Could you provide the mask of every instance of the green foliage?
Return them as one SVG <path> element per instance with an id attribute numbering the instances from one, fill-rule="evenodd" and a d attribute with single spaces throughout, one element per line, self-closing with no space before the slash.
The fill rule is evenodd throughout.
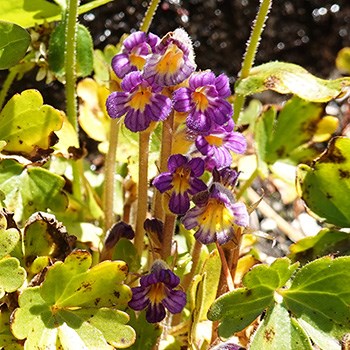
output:
<path id="1" fill-rule="evenodd" d="M 333 229 L 329 229 L 325 228 L 319 232 L 316 236 L 307 237 L 295 243 L 290 246 L 290 250 L 291 254 L 288 256 L 294 261 L 298 261 L 304 264 L 320 257 L 332 254 L 341 255 L 350 255 L 350 233 Z"/>
<path id="2" fill-rule="evenodd" d="M 288 259 L 284 258 L 276 260 L 271 266 L 261 265 L 255 267 L 245 275 L 243 282 L 245 286 L 222 296 L 215 301 L 210 310 L 208 316 L 212 320 L 220 320 L 219 333 L 226 338 L 247 326 L 267 308 L 267 314 L 255 337 L 253 349 L 257 349 L 261 342 L 266 345 L 266 349 L 284 349 L 281 345 L 282 339 L 290 346 L 285 349 L 298 349 L 297 343 L 310 344 L 305 337 L 305 332 L 316 344 L 324 344 L 328 342 L 337 343 L 335 339 L 339 339 L 346 333 L 350 331 L 350 319 L 349 315 L 350 295 L 348 286 L 350 257 L 342 257 L 335 259 L 324 257 L 310 263 L 298 270 L 293 278 L 289 288 L 285 288 L 288 281 L 292 276 L 297 266 L 296 264 L 291 265 Z M 284 304 L 276 306 L 274 299 L 279 303 L 282 295 Z M 324 347 L 320 345 L 322 349 L 329 350 Z M 310 332 L 309 328 L 315 330 Z M 288 333 L 284 330 L 288 328 Z"/>
<path id="3" fill-rule="evenodd" d="M 294 96 L 284 106 L 278 113 L 278 107 L 272 106 L 265 111 L 256 122 L 255 127 L 255 138 L 257 145 L 257 153 L 260 162 L 265 162 L 270 165 L 275 163 L 278 160 L 283 160 L 297 165 L 300 161 L 307 161 L 311 160 L 317 155 L 318 151 L 314 148 L 310 146 L 310 142 L 315 134 L 318 126 L 322 119 L 323 107 L 320 103 L 311 103 Z"/>
<path id="4" fill-rule="evenodd" d="M 36 90 L 26 90 L 19 94 L 14 95 L 5 106 L 0 114 L 0 121 L 1 125 L 0 132 L 0 139 L 6 141 L 6 145 L 3 148 L 3 152 L 14 154 L 20 154 L 30 159 L 40 159 L 40 157 L 52 152 L 51 147 L 58 141 L 53 131 L 57 131 L 62 127 L 63 119 L 60 112 L 51 106 L 43 104 L 43 99 L 40 93 Z"/>
<path id="5" fill-rule="evenodd" d="M 60 21 L 62 9 L 57 5 L 45 0 L 37 0 L 29 2 L 25 0 L 17 0 L 15 1 L 2 1 L 0 4 L 0 11 L 2 19 L 11 22 L 15 23 L 25 28 L 33 27 L 37 24 L 42 24 L 45 22 Z M 79 14 L 82 14 L 111 1 L 112 0 L 94 0 L 79 7 Z"/>
<path id="6" fill-rule="evenodd" d="M 305 350 L 313 350 L 310 340 L 305 332 L 295 319 L 290 317 L 288 311 L 284 305 L 276 303 L 265 316 L 254 335 L 250 348 L 252 350 L 298 350 L 302 349 Z"/>
<path id="7" fill-rule="evenodd" d="M 326 80 L 315 77 L 303 68 L 295 64 L 275 61 L 263 64 L 252 68 L 248 77 L 237 81 L 235 91 L 238 94 L 246 96 L 254 94 L 268 90 L 272 90 L 282 94 L 287 94 L 291 93 L 305 100 L 315 102 L 326 102 L 338 97 L 342 94 L 344 87 L 350 86 L 350 78 L 346 77 L 334 80 Z"/>
<path id="8" fill-rule="evenodd" d="M 20 234 L 18 230 L 15 228 L 8 228 L 7 230 L 7 221 L 5 216 L 3 212 L 0 211 L 0 259 L 12 252 L 14 248 L 15 248 L 20 238 Z"/>
<path id="9" fill-rule="evenodd" d="M 48 271 L 45 280 L 40 287 L 29 287 L 22 293 L 19 299 L 19 308 L 15 310 L 12 319 L 11 328 L 14 335 L 19 339 L 26 339 L 26 348 L 54 347 L 59 345 L 64 349 L 69 349 L 85 347 L 87 349 L 111 349 L 115 347 L 124 348 L 132 344 L 135 339 L 134 330 L 126 324 L 129 318 L 125 312 L 118 310 L 118 308 L 124 308 L 131 296 L 131 289 L 122 283 L 127 275 L 127 267 L 125 263 L 120 261 L 109 261 L 103 262 L 90 268 L 92 262 L 91 255 L 85 251 L 76 250 L 67 257 L 64 262 L 56 262 Z"/>
<path id="10" fill-rule="evenodd" d="M 5 203 L 8 209 L 14 211 L 18 217 L 28 218 L 33 213 L 40 210 L 45 211 L 49 208 L 55 211 L 63 211 L 67 206 L 67 198 L 63 190 L 66 181 L 60 176 L 50 172 L 44 168 L 34 167 L 26 167 L 11 159 L 5 159 L 0 162 L 0 189 L 5 193 L 6 197 Z"/>
<path id="11" fill-rule="evenodd" d="M 64 20 L 57 25 L 50 38 L 48 62 L 52 71 L 60 78 L 63 79 L 65 75 L 65 51 L 61 48 L 65 47 L 66 39 L 66 25 Z M 90 74 L 93 68 L 93 44 L 91 36 L 88 30 L 85 26 L 78 24 L 77 36 L 76 59 L 76 71 L 78 77 L 84 77 Z"/>
<path id="12" fill-rule="evenodd" d="M 300 193 L 302 198 L 310 209 L 321 218 L 325 218 L 327 222 L 342 227 L 350 227 L 350 203 L 349 199 L 350 183 L 350 161 L 349 157 L 350 147 L 350 140 L 345 137 L 337 137 L 332 139 L 329 143 L 326 151 L 317 159 L 310 166 L 303 164 L 298 167 L 297 179 Z"/>
<path id="13" fill-rule="evenodd" d="M 0 31 L 1 35 L 0 40 L 0 70 L 9 68 L 13 66 L 19 62 L 24 56 L 29 46 L 30 42 L 30 36 L 28 32 L 24 29 L 16 24 L 3 21 L 0 21 Z"/>

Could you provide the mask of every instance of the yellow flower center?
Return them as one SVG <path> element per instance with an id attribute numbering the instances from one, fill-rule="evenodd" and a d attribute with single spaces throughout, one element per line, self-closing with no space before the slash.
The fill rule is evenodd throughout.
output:
<path id="1" fill-rule="evenodd" d="M 212 145 L 219 147 L 221 147 L 223 143 L 223 140 L 219 137 L 211 135 L 204 137 L 209 144 Z"/>
<path id="2" fill-rule="evenodd" d="M 152 304 L 156 304 L 161 302 L 165 297 L 166 299 L 166 293 L 165 288 L 163 283 L 159 282 L 152 285 L 148 294 L 149 299 Z"/>
<path id="3" fill-rule="evenodd" d="M 152 96 L 151 87 L 144 87 L 140 86 L 137 92 L 134 93 L 128 103 L 128 107 L 129 106 L 135 110 L 139 110 L 144 113 L 145 107 L 146 105 L 150 104 L 150 100 Z"/>
<path id="4" fill-rule="evenodd" d="M 174 172 L 173 177 L 172 184 L 176 193 L 181 194 L 185 193 L 190 187 L 189 182 L 190 174 L 191 170 L 188 168 L 184 167 L 180 167 Z"/>
<path id="5" fill-rule="evenodd" d="M 196 109 L 202 112 L 208 107 L 209 103 L 208 99 L 205 94 L 204 92 L 205 87 L 200 87 L 202 88 L 197 88 L 192 94 L 193 101 L 194 101 L 196 105 Z"/>
<path id="6" fill-rule="evenodd" d="M 146 60 L 146 59 L 142 57 L 137 54 L 132 52 L 129 56 L 130 61 L 132 65 L 137 67 L 138 70 L 142 70 L 145 64 Z"/>
<path id="7" fill-rule="evenodd" d="M 156 69 L 158 73 L 163 75 L 168 73 L 173 74 L 175 74 L 179 69 L 179 68 L 183 63 L 183 53 L 175 44 L 171 44 L 167 49 L 165 53 L 161 58 L 156 67 Z"/>
<path id="8" fill-rule="evenodd" d="M 214 232 L 218 232 L 228 228 L 232 226 L 234 218 L 231 212 L 226 207 L 223 203 L 216 199 L 212 198 L 208 202 L 205 210 L 198 218 L 198 225 L 202 227 L 206 231 Z"/>

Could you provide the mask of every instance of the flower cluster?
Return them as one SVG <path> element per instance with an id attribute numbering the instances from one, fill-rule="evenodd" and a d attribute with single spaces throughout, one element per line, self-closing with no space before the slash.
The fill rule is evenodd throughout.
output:
<path id="1" fill-rule="evenodd" d="M 195 236 L 199 241 L 206 244 L 216 241 L 223 244 L 233 237 L 235 225 L 248 226 L 248 214 L 244 204 L 235 202 L 231 187 L 226 183 L 213 179 L 209 188 L 201 178 L 205 171 L 214 172 L 221 178 L 232 178 L 232 170 L 228 170 L 233 161 L 232 153 L 241 154 L 246 151 L 246 140 L 242 134 L 234 130 L 235 125 L 232 119 L 233 107 L 228 98 L 231 94 L 228 77 L 224 74 L 216 75 L 210 71 L 196 71 L 193 48 L 189 37 L 183 29 L 177 29 L 161 39 L 155 35 L 142 32 L 135 32 L 126 39 L 121 53 L 113 58 L 112 67 L 116 75 L 122 79 L 120 91 L 111 92 L 107 100 L 107 111 L 112 118 L 124 118 L 125 126 L 133 132 L 142 132 L 155 123 L 165 121 L 172 112 L 176 116 L 185 116 L 185 120 L 175 119 L 175 127 L 185 129 L 193 136 L 193 145 L 186 154 L 172 154 L 168 160 L 168 171 L 161 173 L 152 182 L 156 189 L 167 196 L 169 209 L 173 214 L 184 215 L 183 224 L 188 229 L 198 228 Z M 190 209 L 193 198 L 194 207 Z"/>

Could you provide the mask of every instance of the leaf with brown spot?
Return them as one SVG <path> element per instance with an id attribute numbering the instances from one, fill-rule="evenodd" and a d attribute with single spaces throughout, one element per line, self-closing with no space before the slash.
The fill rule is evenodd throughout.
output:
<path id="1" fill-rule="evenodd" d="M 36 90 L 26 90 L 19 94 L 14 95 L 5 106 L 0 114 L 0 140 L 6 141 L 6 145 L 3 148 L 2 152 L 9 154 L 20 154 L 30 159 L 35 160 L 47 155 L 53 151 L 51 148 L 58 140 L 54 132 L 60 130 L 62 126 L 63 120 L 60 112 L 51 106 L 43 104 L 43 99 L 40 93 Z"/>
<path id="2" fill-rule="evenodd" d="M 343 137 L 337 137 L 332 139 L 329 143 L 326 151 L 309 166 L 303 164 L 299 166 L 297 171 L 298 189 L 300 195 L 310 210 L 315 213 L 318 217 L 323 218 L 330 223 L 342 227 L 350 227 L 350 156 L 350 139 Z"/>

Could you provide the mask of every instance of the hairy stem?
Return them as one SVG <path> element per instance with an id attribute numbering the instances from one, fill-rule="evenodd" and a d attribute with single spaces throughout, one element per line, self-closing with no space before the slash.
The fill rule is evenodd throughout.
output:
<path id="1" fill-rule="evenodd" d="M 175 229 L 176 217 L 175 215 L 171 214 L 166 214 L 165 217 L 163 229 L 163 230 L 162 253 L 162 255 L 161 253 L 163 259 L 166 260 L 171 254 L 172 241 Z"/>
<path id="2" fill-rule="evenodd" d="M 163 122 L 162 133 L 162 139 L 160 160 L 159 169 L 161 173 L 167 171 L 167 163 L 172 151 L 173 130 L 174 126 L 174 112 L 172 111 L 167 119 Z M 164 221 L 164 214 L 162 198 L 162 194 L 158 191 L 155 192 L 154 209 L 154 217 L 160 220 Z"/>
<path id="3" fill-rule="evenodd" d="M 111 119 L 109 135 L 109 146 L 108 151 L 106 156 L 105 167 L 105 177 L 103 199 L 104 221 L 104 234 L 110 229 L 114 222 L 114 203 L 115 181 L 116 154 L 118 141 L 119 125 L 119 120 L 115 119 Z"/>
<path id="4" fill-rule="evenodd" d="M 151 0 L 144 18 L 142 22 L 140 27 L 140 31 L 148 32 L 150 26 L 156 11 L 158 6 L 160 2 L 160 0 Z"/>
<path id="5" fill-rule="evenodd" d="M 147 213 L 148 193 L 148 165 L 149 147 L 150 133 L 149 129 L 139 133 L 139 158 L 138 191 L 137 202 L 138 200 L 137 211 L 136 224 L 134 244 L 138 254 L 141 257 L 143 249 L 144 229 L 144 222 L 146 218 Z"/>
<path id="6" fill-rule="evenodd" d="M 254 62 L 263 29 L 268 16 L 268 13 L 270 9 L 272 4 L 272 0 L 261 0 L 260 6 L 256 17 L 250 37 L 247 44 L 247 47 L 242 64 L 242 67 L 240 73 L 240 79 L 246 78 L 249 74 L 252 66 Z M 237 122 L 240 113 L 245 101 L 245 96 L 237 94 L 234 104 L 234 121 Z"/>
<path id="7" fill-rule="evenodd" d="M 66 111 L 68 120 L 72 125 L 78 134 L 77 102 L 76 95 L 76 59 L 77 25 L 77 20 L 79 0 L 68 0 L 68 7 L 65 16 L 66 29 L 65 52 L 65 73 Z M 82 187 L 81 180 L 83 175 L 82 170 L 83 172 L 82 160 L 72 161 L 73 183 L 72 182 L 73 190 L 73 194 L 78 200 L 82 202 Z"/>

